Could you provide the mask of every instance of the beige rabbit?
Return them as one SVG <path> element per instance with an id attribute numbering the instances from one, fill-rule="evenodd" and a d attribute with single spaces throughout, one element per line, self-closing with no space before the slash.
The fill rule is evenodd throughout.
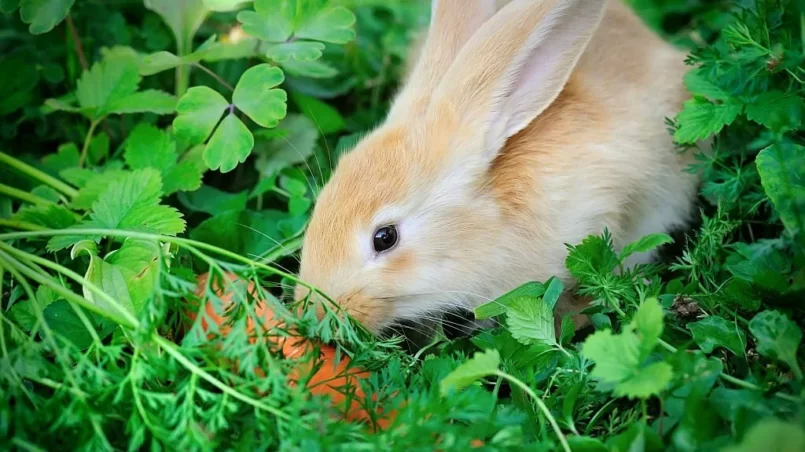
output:
<path id="1" fill-rule="evenodd" d="M 431 27 L 418 59 L 384 124 L 345 155 L 320 195 L 304 240 L 300 278 L 325 292 L 370 330 L 377 332 L 399 320 L 424 321 L 456 307 L 471 309 L 529 281 L 542 281 L 556 275 L 570 288 L 574 284 L 564 266 L 568 245 L 609 228 L 618 248 L 649 233 L 668 232 L 691 217 L 698 178 L 684 171 L 692 157 L 678 154 L 663 120 L 676 114 L 687 96 L 682 82 L 685 56 L 652 33 L 624 4 L 599 0 L 433 0 Z M 559 314 L 578 308 L 565 298 L 560 304 Z M 651 256 L 635 256 L 630 264 L 649 260 Z M 308 290 L 299 287 L 296 298 L 305 298 Z"/>

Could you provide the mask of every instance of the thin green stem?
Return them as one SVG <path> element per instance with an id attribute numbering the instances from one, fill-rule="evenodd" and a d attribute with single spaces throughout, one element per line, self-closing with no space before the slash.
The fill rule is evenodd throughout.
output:
<path id="1" fill-rule="evenodd" d="M 0 227 L 6 227 L 30 231 L 38 231 L 47 230 L 47 228 L 31 223 L 21 221 L 4 219 L 0 219 Z"/>
<path id="2" fill-rule="evenodd" d="M 156 344 L 162 348 L 182 365 L 190 371 L 222 391 L 223 392 L 237 399 L 254 407 L 273 414 L 279 418 L 286 420 L 291 420 L 291 416 L 277 408 L 268 405 L 241 393 L 217 379 L 188 359 L 178 350 L 175 344 L 156 334 L 153 334 L 152 339 Z"/>
<path id="3" fill-rule="evenodd" d="M 79 160 L 79 167 L 83 167 L 87 157 L 90 144 L 94 134 L 96 128 L 100 124 L 101 120 L 95 120 L 91 122 L 90 127 L 85 138 L 83 146 L 81 152 Z"/>
<path id="4" fill-rule="evenodd" d="M 32 254 L 24 252 L 0 241 L 0 249 L 12 254 L 56 271 L 80 284 L 120 313 L 120 316 L 78 295 L 57 283 L 51 278 L 42 275 L 27 267 L 19 268 L 20 272 L 39 283 L 47 286 L 64 297 L 69 301 L 74 302 L 83 307 L 128 328 L 136 328 L 140 325 L 138 319 L 129 312 L 115 300 L 94 284 L 66 267 Z"/>
<path id="5" fill-rule="evenodd" d="M 2 184 L 0 184 L 0 194 L 15 198 L 30 204 L 39 205 L 51 205 L 56 203 L 32 194 L 19 189 Z"/>
<path id="6" fill-rule="evenodd" d="M 515 377 L 503 371 L 497 370 L 494 374 L 505 379 L 514 384 L 528 394 L 545 416 L 558 437 L 564 451 L 567 452 L 572 452 L 566 438 L 556 420 L 553 416 L 550 411 L 544 403 L 530 387 Z"/>
<path id="7" fill-rule="evenodd" d="M 14 158 L 7 154 L 0 152 L 0 163 L 1 163 L 13 168 L 19 172 L 50 186 L 60 192 L 72 198 L 78 195 L 78 191 L 77 190 L 65 183 L 37 169 Z"/>
<path id="8" fill-rule="evenodd" d="M 234 87 L 213 71 L 202 65 L 198 63 L 192 63 L 191 66 L 198 68 L 209 75 L 213 78 L 219 83 L 225 87 L 230 91 L 234 91 Z"/>

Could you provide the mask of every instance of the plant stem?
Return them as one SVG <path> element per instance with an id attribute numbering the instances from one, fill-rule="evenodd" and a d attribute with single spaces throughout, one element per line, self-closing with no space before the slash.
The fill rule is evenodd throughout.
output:
<path id="1" fill-rule="evenodd" d="M 243 394 L 220 381 L 201 368 L 191 361 L 176 349 L 177 345 L 154 333 L 152 340 L 186 368 L 222 391 L 227 394 L 254 407 L 270 413 L 284 420 L 291 420 L 291 416 L 279 409 L 268 405 Z"/>
<path id="2" fill-rule="evenodd" d="M 88 67 L 88 62 L 85 55 L 78 33 L 73 20 L 69 13 L 66 18 L 66 22 L 73 42 L 74 48 L 79 59 L 80 64 L 83 70 L 87 71 Z"/>
<path id="3" fill-rule="evenodd" d="M 86 160 L 90 144 L 95 130 L 100 122 L 100 120 L 93 120 L 90 125 L 90 127 L 85 138 L 80 157 L 79 162 L 79 167 L 82 168 Z"/>
<path id="4" fill-rule="evenodd" d="M 212 77 L 219 83 L 224 86 L 231 91 L 234 91 L 234 87 L 213 71 L 202 65 L 198 63 L 192 63 L 191 66 L 198 68 Z"/>
<path id="5" fill-rule="evenodd" d="M 54 188 L 55 189 L 72 198 L 78 195 L 78 191 L 67 184 L 37 169 L 14 158 L 7 154 L 0 152 L 0 162 L 28 176 Z"/>
<path id="6" fill-rule="evenodd" d="M 56 203 L 32 194 L 19 189 L 2 184 L 0 184 L 0 194 L 15 198 L 28 203 L 36 205 L 51 205 Z"/>
<path id="7" fill-rule="evenodd" d="M 0 219 L 0 227 L 6 227 L 30 231 L 39 231 L 46 230 L 47 228 L 34 224 L 26 222 L 13 220 Z"/>
<path id="8" fill-rule="evenodd" d="M 497 370 L 494 374 L 505 379 L 514 384 L 525 392 L 534 400 L 538 407 L 543 413 L 552 427 L 559 439 L 565 452 L 571 452 L 571 449 L 564 434 L 562 432 L 556 420 L 542 400 L 536 395 L 530 387 L 515 377 L 507 373 L 500 370 Z"/>

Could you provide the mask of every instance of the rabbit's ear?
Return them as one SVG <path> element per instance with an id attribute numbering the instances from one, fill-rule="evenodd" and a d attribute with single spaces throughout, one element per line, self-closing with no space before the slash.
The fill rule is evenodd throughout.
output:
<path id="1" fill-rule="evenodd" d="M 406 120 L 424 113 L 429 104 L 435 89 L 463 46 L 481 26 L 488 19 L 497 11 L 496 0 L 432 0 L 430 27 L 423 47 L 417 52 L 420 56 L 403 89 L 394 102 L 388 116 L 388 120 Z"/>
<path id="2" fill-rule="evenodd" d="M 463 149 L 472 148 L 482 152 L 482 161 L 489 162 L 499 152 L 508 138 L 522 130 L 550 105 L 560 94 L 603 17 L 607 0 L 513 0 L 482 26 L 463 47 L 438 87 L 428 113 L 435 124 L 440 122 L 438 118 L 448 115 L 457 119 L 458 137 L 468 138 L 472 146 L 462 146 Z"/>

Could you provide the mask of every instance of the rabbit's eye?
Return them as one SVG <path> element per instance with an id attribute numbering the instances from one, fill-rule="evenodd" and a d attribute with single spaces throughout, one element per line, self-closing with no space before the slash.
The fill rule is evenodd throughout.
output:
<path id="1" fill-rule="evenodd" d="M 396 227 L 391 225 L 379 228 L 375 233 L 373 241 L 374 250 L 379 253 L 393 248 L 398 243 L 398 233 Z"/>

